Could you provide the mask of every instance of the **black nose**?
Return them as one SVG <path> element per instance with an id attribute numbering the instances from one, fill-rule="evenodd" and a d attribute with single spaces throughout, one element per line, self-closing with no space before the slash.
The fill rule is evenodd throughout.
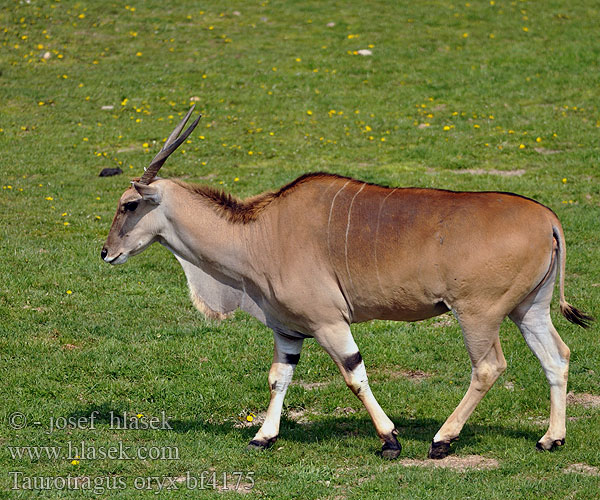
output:
<path id="1" fill-rule="evenodd" d="M 107 255 L 108 252 L 107 252 L 106 248 L 103 248 L 101 251 L 101 258 L 104 260 Z"/>

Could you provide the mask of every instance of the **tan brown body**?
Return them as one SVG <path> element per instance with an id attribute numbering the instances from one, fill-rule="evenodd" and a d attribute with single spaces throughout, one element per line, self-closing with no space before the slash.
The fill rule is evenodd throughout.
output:
<path id="1" fill-rule="evenodd" d="M 498 336 L 500 324 L 507 315 L 517 324 L 530 348 L 540 360 L 550 385 L 551 399 L 550 427 L 537 446 L 545 450 L 564 443 L 566 394 L 569 352 L 551 323 L 549 311 L 556 275 L 560 275 L 560 308 L 568 320 L 584 326 L 590 318 L 567 303 L 564 297 L 565 244 L 561 226 L 554 212 L 536 202 L 513 194 L 493 192 L 474 193 L 412 188 L 387 188 L 329 174 L 308 174 L 277 191 L 241 201 L 211 188 L 154 178 L 157 167 L 124 193 L 102 254 L 104 261 L 119 265 L 157 240 L 174 253 L 186 274 L 193 302 L 207 316 L 222 318 L 238 307 L 250 313 L 274 330 L 275 356 L 269 375 L 271 400 L 264 424 L 249 446 L 267 448 L 277 437 L 283 400 L 306 337 L 314 337 L 337 364 L 347 384 L 364 404 L 383 443 L 382 455 L 394 459 L 400 452 L 396 429 L 372 395 L 361 356 L 350 332 L 350 323 L 378 319 L 416 321 L 451 311 L 459 321 L 472 364 L 472 379 L 468 392 L 434 438 L 429 455 L 438 459 L 448 454 L 451 441 L 457 438 L 466 420 L 506 366 Z"/>
<path id="2" fill-rule="evenodd" d="M 432 317 L 447 311 L 449 307 L 475 307 L 493 298 L 495 307 L 506 316 L 542 279 L 549 270 L 554 238 L 553 225 L 560 227 L 557 217 L 547 208 L 531 200 L 507 193 L 461 193 L 439 190 L 411 188 L 390 189 L 336 176 L 318 174 L 306 178 L 275 199 L 271 207 L 262 210 L 256 225 L 260 227 L 253 246 L 261 246 L 262 228 L 269 227 L 276 233 L 271 238 L 278 243 L 274 248 L 264 250 L 264 274 L 272 274 L 272 263 L 276 262 L 282 279 L 270 283 L 281 297 L 304 290 L 324 305 L 331 301 L 330 288 L 337 288 L 345 302 L 344 315 L 351 322 L 379 319 L 414 321 Z M 320 291 L 315 289 L 315 274 L 328 291 L 319 297 Z M 313 315 L 313 310 L 298 310 L 300 318 Z M 247 239 L 254 239 L 253 226 L 249 224 Z M 339 308 L 339 299 L 328 306 Z M 302 224 L 298 224 L 298 213 L 302 213 Z M 310 302 L 306 308 L 315 308 Z"/>

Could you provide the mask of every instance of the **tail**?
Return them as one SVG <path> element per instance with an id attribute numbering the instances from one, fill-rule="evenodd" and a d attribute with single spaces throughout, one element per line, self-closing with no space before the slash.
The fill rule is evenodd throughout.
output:
<path id="1" fill-rule="evenodd" d="M 553 234 L 557 244 L 559 271 L 559 285 L 560 297 L 559 295 L 560 312 L 567 320 L 584 328 L 588 328 L 590 323 L 594 321 L 593 317 L 579 310 L 575 307 L 571 305 L 566 301 L 564 293 L 564 282 L 566 255 L 566 248 L 563 231 L 559 223 L 558 225 L 553 225 Z"/>

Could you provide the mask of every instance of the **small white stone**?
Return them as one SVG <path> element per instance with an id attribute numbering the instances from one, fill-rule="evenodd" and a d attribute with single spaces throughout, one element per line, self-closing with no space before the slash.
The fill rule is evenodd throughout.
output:
<path id="1" fill-rule="evenodd" d="M 372 51 L 368 49 L 361 49 L 357 51 L 357 54 L 363 56 L 368 56 L 372 55 Z"/>
<path id="2" fill-rule="evenodd" d="M 334 22 L 330 22 L 325 26 L 329 27 L 333 27 L 337 24 Z"/>
<path id="3" fill-rule="evenodd" d="M 101 107 L 102 110 L 109 111 L 114 109 L 114 106 L 112 105 L 106 105 Z"/>

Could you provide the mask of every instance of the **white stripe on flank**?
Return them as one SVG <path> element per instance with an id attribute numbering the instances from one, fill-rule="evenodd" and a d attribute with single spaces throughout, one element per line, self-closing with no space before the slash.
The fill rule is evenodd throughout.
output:
<path id="1" fill-rule="evenodd" d="M 383 200 L 380 207 L 378 216 L 376 229 L 374 241 L 374 255 L 375 267 L 378 284 L 383 294 L 384 292 L 381 282 L 379 270 L 378 266 L 377 253 L 377 243 L 380 224 L 380 220 L 382 211 L 387 198 L 389 198 L 397 188 L 394 188 Z"/>
<path id="2" fill-rule="evenodd" d="M 327 234 L 328 251 L 329 253 L 330 259 L 331 261 L 331 256 L 330 235 L 330 226 L 333 210 L 334 204 L 336 199 L 339 194 L 346 186 L 350 181 L 349 179 L 336 193 L 333 198 L 331 203 L 328 221 Z"/>
<path id="3" fill-rule="evenodd" d="M 355 194 L 351 201 L 348 212 L 347 225 L 345 236 L 345 258 L 347 271 L 351 286 L 354 288 L 354 286 L 350 272 L 348 258 L 348 238 L 351 219 L 351 212 L 353 204 L 355 200 L 358 195 L 364 188 L 367 184 L 363 184 L 359 190 Z"/>

